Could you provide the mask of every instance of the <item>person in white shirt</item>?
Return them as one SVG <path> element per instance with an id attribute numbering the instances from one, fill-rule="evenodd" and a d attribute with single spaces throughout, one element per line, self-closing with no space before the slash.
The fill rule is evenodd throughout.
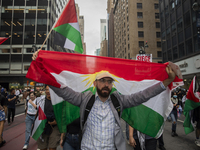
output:
<path id="1" fill-rule="evenodd" d="M 33 123 L 34 125 L 35 116 L 37 112 L 37 107 L 36 96 L 35 98 L 34 92 L 30 92 L 29 96 L 30 98 L 27 104 L 27 109 L 25 122 L 26 124 L 25 139 L 25 143 L 23 149 L 24 150 L 26 150 L 28 147 L 29 142 L 30 138 L 30 136 Z"/>

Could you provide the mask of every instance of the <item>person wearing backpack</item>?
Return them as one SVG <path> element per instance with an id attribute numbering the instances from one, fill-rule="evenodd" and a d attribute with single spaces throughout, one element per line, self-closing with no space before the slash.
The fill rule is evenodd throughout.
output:
<path id="1" fill-rule="evenodd" d="M 144 90 L 134 94 L 128 95 L 120 95 L 116 90 L 110 95 L 112 88 L 114 80 L 112 76 L 109 72 L 102 72 L 96 75 L 95 80 L 93 83 L 97 91 L 95 95 L 90 91 L 82 93 L 76 92 L 71 89 L 72 88 L 66 87 L 62 89 L 52 86 L 49 87 L 60 97 L 72 104 L 80 107 L 80 122 L 82 133 L 81 149 L 94 150 L 94 149 L 125 150 L 126 148 L 125 140 L 123 136 L 123 132 L 121 126 L 120 119 L 123 109 L 136 106 L 141 104 L 147 101 L 151 98 L 159 94 L 164 91 L 169 84 L 175 79 L 175 74 L 172 70 L 169 65 L 166 69 L 169 78 L 165 80 Z M 112 100 L 114 96 L 119 103 L 120 107 L 116 108 L 115 107 Z M 89 102 L 92 106 L 91 110 L 88 110 L 87 107 Z M 90 101 L 91 97 L 95 97 L 92 105 Z"/>

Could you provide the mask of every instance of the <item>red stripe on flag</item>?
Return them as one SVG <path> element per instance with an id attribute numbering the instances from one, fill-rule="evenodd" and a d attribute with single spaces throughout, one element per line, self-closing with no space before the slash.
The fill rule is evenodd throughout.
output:
<path id="1" fill-rule="evenodd" d="M 0 37 L 0 45 L 8 39 L 7 37 Z"/>
<path id="2" fill-rule="evenodd" d="M 38 114 L 39 117 L 38 118 L 39 120 L 43 120 L 47 119 L 46 116 L 43 111 L 41 107 L 39 107 Z"/>
<path id="3" fill-rule="evenodd" d="M 140 81 L 145 79 L 162 81 L 169 77 L 165 70 L 168 63 L 165 64 L 145 62 L 138 61 L 132 60 L 115 58 L 95 56 L 86 55 L 69 53 L 49 51 L 40 51 L 36 61 L 32 61 L 31 65 L 27 74 L 26 77 L 41 83 L 50 84 L 57 87 L 60 87 L 60 85 L 51 74 L 52 73 L 60 74 L 63 71 L 68 71 L 81 74 L 92 74 L 104 70 L 108 71 L 118 77 L 123 78 L 126 80 L 136 81 Z M 177 78 L 173 81 L 177 82 L 180 80 Z"/>
<path id="4" fill-rule="evenodd" d="M 54 28 L 55 28 L 61 25 L 69 23 L 74 23 L 78 22 L 77 19 L 75 4 L 74 0 L 69 0 L 68 4 L 67 4 L 58 20 L 56 23 Z"/>

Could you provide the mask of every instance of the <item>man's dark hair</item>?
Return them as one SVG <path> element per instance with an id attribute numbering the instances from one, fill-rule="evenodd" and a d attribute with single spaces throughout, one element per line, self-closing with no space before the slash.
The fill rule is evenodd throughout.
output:
<path id="1" fill-rule="evenodd" d="M 32 90 L 29 94 L 29 97 L 31 93 L 32 95 L 32 92 L 35 96 L 35 94 Z"/>
<path id="2" fill-rule="evenodd" d="M 12 88 L 11 87 L 10 92 L 11 92 L 16 89 Z"/>

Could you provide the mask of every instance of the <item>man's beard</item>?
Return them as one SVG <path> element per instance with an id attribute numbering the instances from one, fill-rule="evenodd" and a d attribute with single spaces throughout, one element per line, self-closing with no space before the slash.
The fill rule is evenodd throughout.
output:
<path id="1" fill-rule="evenodd" d="M 100 90 L 97 86 L 96 89 L 97 87 L 97 91 L 98 95 L 104 98 L 106 98 L 110 95 L 111 91 L 108 87 L 105 87 Z M 103 90 L 107 90 L 109 92 L 102 92 Z"/>

